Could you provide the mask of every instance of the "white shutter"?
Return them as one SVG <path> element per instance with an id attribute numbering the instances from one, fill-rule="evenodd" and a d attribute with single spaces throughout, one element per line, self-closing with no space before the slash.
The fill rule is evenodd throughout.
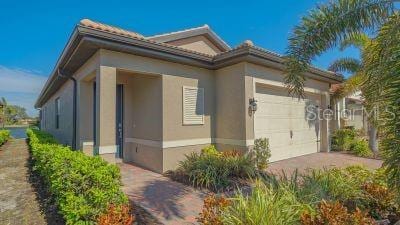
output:
<path id="1" fill-rule="evenodd" d="M 183 124 L 186 125 L 199 125 L 204 124 L 204 89 L 202 88 L 192 87 L 188 87 L 184 86 L 183 89 Z"/>

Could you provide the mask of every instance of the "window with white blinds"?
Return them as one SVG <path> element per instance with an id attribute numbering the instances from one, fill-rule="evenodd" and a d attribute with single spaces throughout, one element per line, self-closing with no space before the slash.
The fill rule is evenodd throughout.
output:
<path id="1" fill-rule="evenodd" d="M 186 125 L 199 125 L 204 124 L 204 90 L 203 88 L 191 87 L 184 86 L 183 89 L 183 124 Z"/>

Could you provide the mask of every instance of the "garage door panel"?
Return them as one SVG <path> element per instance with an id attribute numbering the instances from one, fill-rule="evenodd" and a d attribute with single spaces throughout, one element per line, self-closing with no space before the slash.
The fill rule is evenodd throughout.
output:
<path id="1" fill-rule="evenodd" d="M 290 105 L 271 104 L 265 103 L 261 104 L 258 102 L 257 101 L 258 107 L 257 113 L 258 111 L 260 115 L 282 115 L 282 113 L 288 113 L 288 110 L 290 110 Z"/>
<path id="2" fill-rule="evenodd" d="M 316 121 L 309 121 L 311 110 L 306 109 L 312 106 L 320 105 L 321 95 L 306 95 L 306 99 L 300 100 L 287 96 L 287 91 L 282 88 L 272 88 L 269 86 L 256 85 L 256 91 L 255 95 L 258 105 L 258 109 L 255 114 L 254 129 L 256 138 L 269 138 L 271 153 L 271 161 L 275 161 L 312 153 L 319 151 L 319 128 L 320 124 Z M 314 109 L 314 113 L 316 113 L 315 108 Z"/>

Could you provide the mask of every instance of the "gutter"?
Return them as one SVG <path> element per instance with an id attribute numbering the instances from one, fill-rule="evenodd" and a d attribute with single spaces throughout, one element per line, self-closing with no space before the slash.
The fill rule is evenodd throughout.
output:
<path id="1" fill-rule="evenodd" d="M 72 142 L 72 147 L 75 151 L 77 148 L 76 140 L 77 132 L 77 83 L 76 79 L 72 76 L 67 76 L 62 73 L 60 69 L 57 69 L 57 76 L 63 78 L 69 79 L 73 81 L 73 123 Z"/>

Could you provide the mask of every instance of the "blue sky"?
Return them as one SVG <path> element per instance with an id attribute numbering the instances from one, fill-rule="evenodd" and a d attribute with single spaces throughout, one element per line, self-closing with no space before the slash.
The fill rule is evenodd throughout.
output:
<path id="1" fill-rule="evenodd" d="M 287 46 L 287 39 L 291 30 L 309 10 L 322 1 L 305 0 L 301 1 L 286 0 L 272 1 L 173 1 L 77 1 L 72 0 L 62 3 L 48 0 L 44 1 L 2 1 L 0 8 L 0 96 L 6 97 L 11 104 L 18 104 L 26 107 L 31 115 L 38 114 L 33 108 L 33 104 L 41 88 L 54 66 L 75 25 L 82 19 L 86 18 L 114 25 L 146 35 L 151 35 L 179 30 L 208 24 L 211 28 L 231 46 L 235 46 L 247 39 L 251 39 L 255 44 L 272 51 L 283 54 Z M 313 64 L 324 69 L 335 59 L 341 56 L 351 56 L 358 57 L 359 52 L 353 49 L 349 49 L 344 52 L 332 51 L 319 57 Z"/>

